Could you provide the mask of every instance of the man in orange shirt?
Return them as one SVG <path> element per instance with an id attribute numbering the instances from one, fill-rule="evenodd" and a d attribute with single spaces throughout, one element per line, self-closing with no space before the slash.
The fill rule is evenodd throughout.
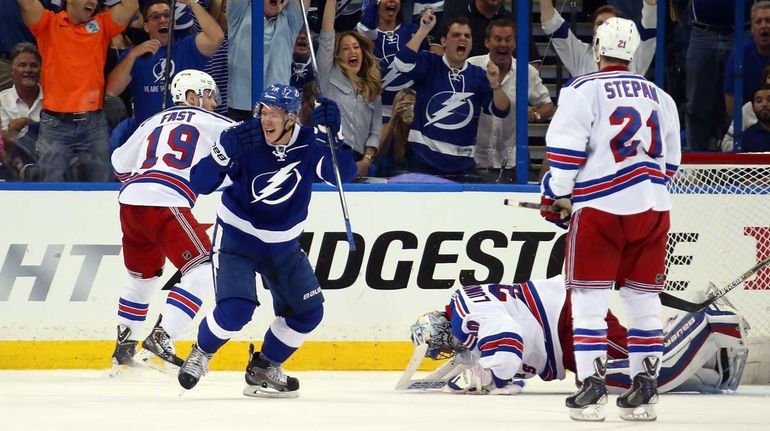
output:
<path id="1" fill-rule="evenodd" d="M 45 10 L 38 0 L 18 0 L 23 20 L 35 37 L 43 59 L 42 68 L 42 85 L 45 96 L 41 114 L 41 125 L 38 146 L 41 181 L 81 180 L 86 181 L 107 181 L 109 172 L 108 133 L 106 119 L 102 110 L 104 97 L 104 67 L 110 39 L 123 31 L 138 8 L 138 0 L 123 0 L 107 11 L 98 12 L 98 0 L 68 0 L 64 11 L 57 13 Z"/>

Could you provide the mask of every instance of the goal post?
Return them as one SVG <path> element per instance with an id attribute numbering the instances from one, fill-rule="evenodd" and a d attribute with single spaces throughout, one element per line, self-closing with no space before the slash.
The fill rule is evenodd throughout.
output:
<path id="1" fill-rule="evenodd" d="M 684 155 L 679 170 L 668 186 L 672 196 L 671 226 L 667 248 L 666 290 L 681 297 L 699 301 L 705 300 L 705 290 L 710 282 L 721 288 L 760 261 L 770 256 L 770 153 L 693 153 Z M 750 325 L 748 336 L 750 351 L 744 383 L 770 383 L 770 332 L 770 266 L 766 266 L 725 296 L 733 304 Z"/>

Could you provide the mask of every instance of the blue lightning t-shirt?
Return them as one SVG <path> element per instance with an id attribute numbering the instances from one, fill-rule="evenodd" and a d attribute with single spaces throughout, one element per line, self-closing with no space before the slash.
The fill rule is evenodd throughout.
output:
<path id="1" fill-rule="evenodd" d="M 138 124 L 162 110 L 162 99 L 167 47 L 162 45 L 155 55 L 137 58 L 131 71 L 131 81 L 129 85 L 130 91 L 133 98 L 134 110 L 134 117 Z M 178 71 L 189 69 L 203 70 L 209 59 L 199 52 L 195 43 L 195 35 L 173 40 L 172 49 L 171 68 L 169 76 L 169 85 Z M 167 108 L 174 105 L 169 91 L 166 103 Z M 120 60 L 127 54 L 130 50 L 126 50 Z"/>

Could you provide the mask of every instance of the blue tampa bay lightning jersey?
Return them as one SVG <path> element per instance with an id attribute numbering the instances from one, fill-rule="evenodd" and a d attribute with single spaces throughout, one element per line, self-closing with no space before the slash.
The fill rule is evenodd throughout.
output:
<path id="1" fill-rule="evenodd" d="M 379 20 L 379 2 L 365 2 L 366 6 L 357 27 L 358 31 L 374 41 L 373 53 L 379 60 L 380 69 L 382 80 L 382 91 L 381 95 L 383 123 L 387 123 L 391 115 L 393 101 L 397 92 L 413 85 L 413 81 L 396 68 L 394 62 L 397 52 L 406 46 L 419 27 L 412 23 L 400 23 L 392 30 L 383 30 L 377 27 Z M 428 44 L 424 40 L 420 46 L 420 50 L 428 50 Z"/>
<path id="2" fill-rule="evenodd" d="M 217 189 L 228 176 L 232 183 L 223 189 L 221 201 L 217 211 L 218 224 L 222 225 L 224 230 L 243 240 L 243 246 L 259 253 L 269 254 L 284 251 L 294 246 L 305 227 L 313 182 L 318 178 L 333 185 L 335 178 L 330 149 L 324 134 L 311 127 L 296 125 L 288 145 L 273 145 L 265 143 L 263 139 L 254 143 L 234 158 L 228 167 L 223 171 L 210 154 L 194 167 L 191 176 L 191 186 L 198 194 L 208 194 Z M 357 170 L 350 147 L 342 144 L 336 152 L 343 183 L 356 178 Z M 342 138 L 337 136 L 341 144 Z"/>
<path id="3" fill-rule="evenodd" d="M 382 79 L 382 103 L 383 123 L 387 122 L 390 117 L 392 109 L 392 103 L 397 92 L 405 88 L 409 88 L 413 85 L 413 81 L 395 67 L 394 62 L 398 51 L 406 46 L 406 44 L 417 30 L 416 24 L 401 24 L 391 31 L 387 31 L 377 30 L 377 37 L 374 43 L 374 53 L 376 57 L 380 59 L 380 67 Z M 427 43 L 423 42 L 421 49 L 428 49 Z"/>
<path id="4" fill-rule="evenodd" d="M 465 171 L 475 166 L 474 157 L 476 135 L 480 111 L 503 118 L 510 110 L 501 111 L 494 107 L 492 90 L 484 70 L 466 62 L 460 70 L 449 66 L 444 57 L 425 51 L 416 53 L 406 46 L 398 52 L 394 61 L 396 68 L 408 78 L 414 80 L 414 89 L 417 93 L 415 107 L 415 116 L 408 139 L 411 149 L 419 161 L 443 173 L 456 173 Z"/>

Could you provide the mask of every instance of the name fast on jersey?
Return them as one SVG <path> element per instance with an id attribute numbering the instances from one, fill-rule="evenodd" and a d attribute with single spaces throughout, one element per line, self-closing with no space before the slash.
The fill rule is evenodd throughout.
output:
<path id="1" fill-rule="evenodd" d="M 160 122 L 162 124 L 168 122 L 174 121 L 178 121 L 191 122 L 193 117 L 196 113 L 192 111 L 171 111 L 173 112 L 168 112 L 163 115 Z"/>
<path id="2" fill-rule="evenodd" d="M 656 88 L 641 80 L 633 79 L 635 80 L 615 80 L 604 83 L 604 88 L 607 99 L 622 98 L 632 98 L 643 97 L 651 100 L 659 104 Z"/>

